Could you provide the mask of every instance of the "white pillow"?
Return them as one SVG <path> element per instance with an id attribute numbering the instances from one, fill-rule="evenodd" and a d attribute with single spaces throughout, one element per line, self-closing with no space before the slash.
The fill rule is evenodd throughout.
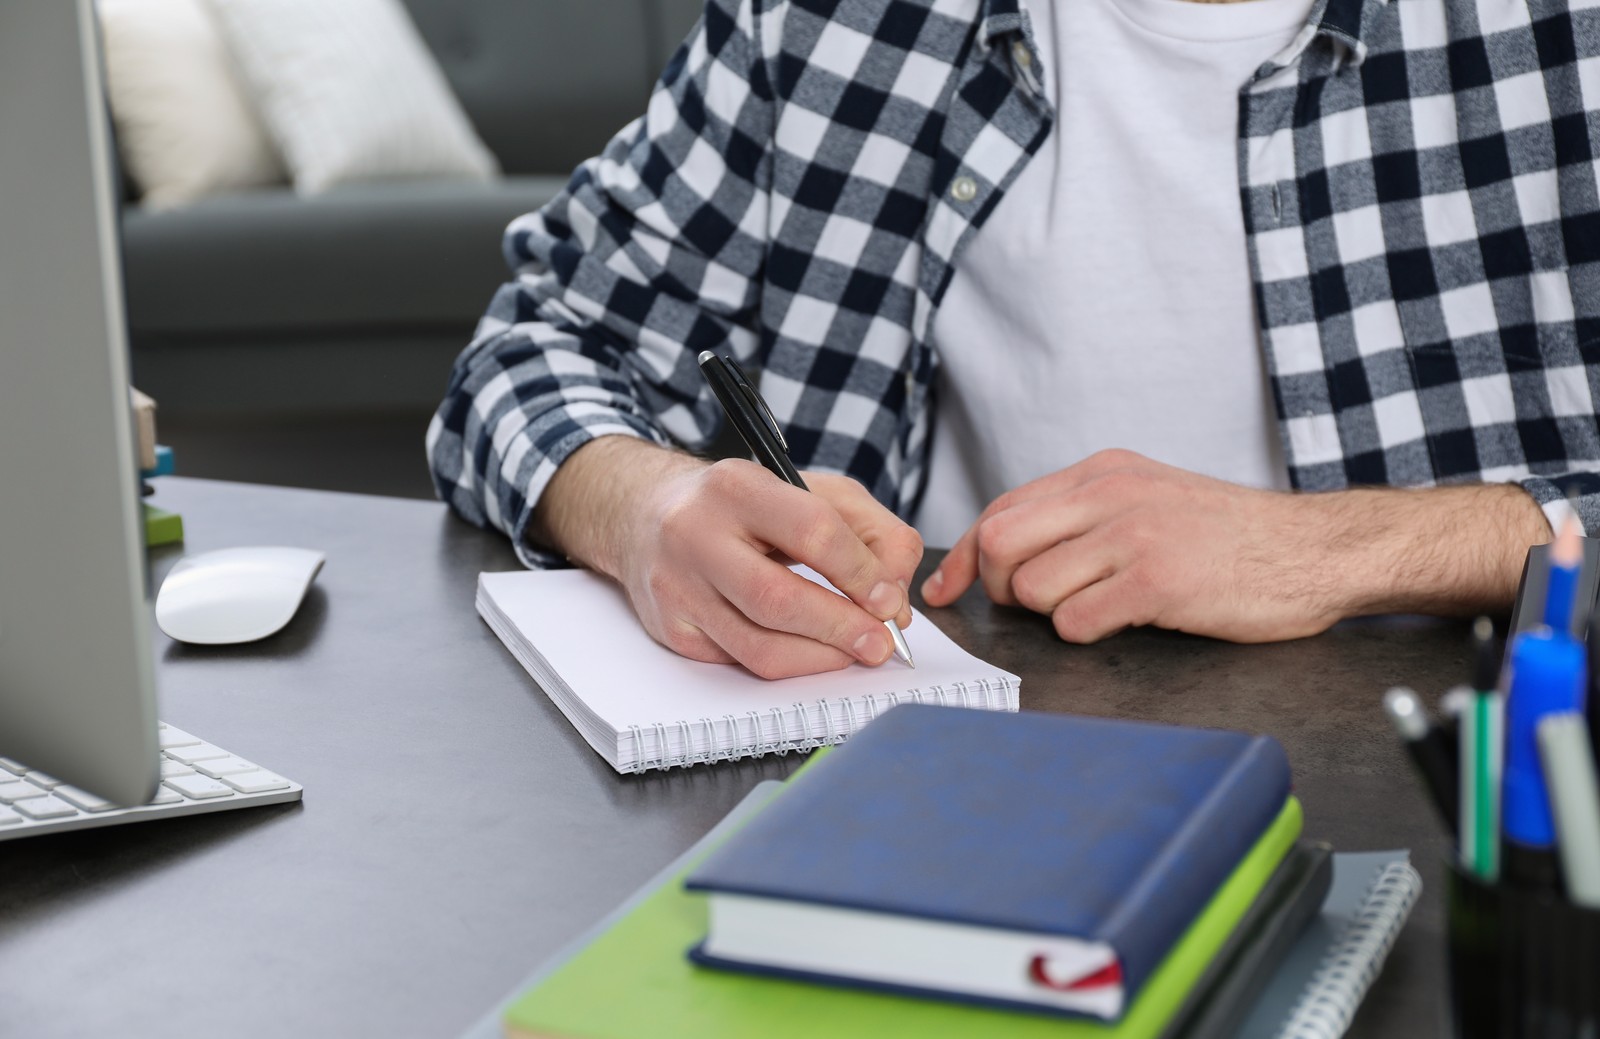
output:
<path id="1" fill-rule="evenodd" d="M 123 161 L 132 180 L 142 189 L 144 203 L 154 209 L 175 206 L 215 192 L 284 182 L 286 171 L 235 73 L 231 56 L 202 0 L 100 0 L 99 8 L 110 105 Z"/>
<path id="2" fill-rule="evenodd" d="M 309 195 L 346 182 L 405 177 L 449 177 L 486 180 L 498 174 L 497 161 L 477 136 L 434 59 L 398 0 L 209 0 L 220 27 L 300 193 Z"/>

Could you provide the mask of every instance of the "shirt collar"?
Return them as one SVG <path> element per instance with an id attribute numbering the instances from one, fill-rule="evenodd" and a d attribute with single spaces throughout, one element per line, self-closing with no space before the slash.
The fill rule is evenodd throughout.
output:
<path id="1" fill-rule="evenodd" d="M 979 0 L 979 40 L 985 51 L 993 46 L 999 37 L 1023 31 L 1024 17 L 1019 0 Z"/>
<path id="2" fill-rule="evenodd" d="M 1313 39 L 1323 37 L 1329 39 L 1353 67 L 1361 66 L 1368 50 L 1363 37 L 1364 28 L 1371 24 L 1377 12 L 1386 7 L 1391 0 L 1315 0 L 1305 28 L 1274 62 L 1282 67 L 1296 60 Z M 979 40 L 985 51 L 993 46 L 998 37 L 1023 31 L 1025 19 L 1019 0 L 979 0 Z"/>
<path id="3" fill-rule="evenodd" d="M 1363 64 L 1367 54 L 1367 45 L 1363 34 L 1390 0 L 1315 0 L 1305 28 L 1273 63 L 1280 67 L 1292 64 L 1315 38 L 1327 38 L 1342 61 L 1353 68 Z"/>

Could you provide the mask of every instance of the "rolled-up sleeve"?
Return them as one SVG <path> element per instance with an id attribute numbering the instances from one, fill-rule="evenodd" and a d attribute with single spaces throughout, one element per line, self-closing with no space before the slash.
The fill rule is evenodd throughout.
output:
<path id="1" fill-rule="evenodd" d="M 695 357 L 704 349 L 728 350 L 748 361 L 758 350 L 757 314 L 768 227 L 772 101 L 755 0 L 709 0 L 704 15 L 664 71 L 645 114 L 614 137 L 601 155 L 580 165 L 561 194 L 540 211 L 516 219 L 507 230 L 503 248 L 515 278 L 497 291 L 471 342 L 454 363 L 447 391 L 428 429 L 427 448 L 436 492 L 462 518 L 509 534 L 526 566 L 556 565 L 561 558 L 530 543 L 526 532 L 534 508 L 557 468 L 582 445 L 601 436 L 624 435 L 699 448 L 715 437 L 722 415 L 699 376 Z"/>

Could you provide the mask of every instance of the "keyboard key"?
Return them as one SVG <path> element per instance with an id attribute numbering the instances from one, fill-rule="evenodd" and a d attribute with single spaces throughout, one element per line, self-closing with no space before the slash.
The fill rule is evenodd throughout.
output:
<path id="1" fill-rule="evenodd" d="M 201 773 L 212 778 L 222 778 L 228 775 L 258 770 L 260 766 L 232 755 L 224 758 L 199 761 L 194 768 Z"/>
<path id="2" fill-rule="evenodd" d="M 19 776 L 26 774 L 29 770 L 28 766 L 9 758 L 4 757 L 0 757 L 0 770 Z"/>
<path id="3" fill-rule="evenodd" d="M 163 786 L 158 789 L 157 794 L 147 803 L 150 805 L 163 805 L 182 802 L 184 798 L 174 791 Z"/>
<path id="4" fill-rule="evenodd" d="M 178 776 L 193 774 L 195 770 L 191 766 L 175 761 L 164 759 L 161 763 L 160 774 L 162 779 Z"/>
<path id="5" fill-rule="evenodd" d="M 112 809 L 116 807 L 113 803 L 81 789 L 63 784 L 55 788 L 54 795 L 85 811 L 96 813 Z"/>
<path id="6" fill-rule="evenodd" d="M 78 809 L 54 796 L 46 796 L 16 802 L 13 807 L 26 816 L 35 820 L 59 818 L 77 815 Z"/>
<path id="7" fill-rule="evenodd" d="M 6 808 L 0 808 L 0 827 L 20 823 L 23 817 L 17 813 Z"/>
<path id="8" fill-rule="evenodd" d="M 46 796 L 48 792 L 33 784 L 22 780 L 0 783 L 0 802 L 11 804 L 21 800 Z"/>
<path id="9" fill-rule="evenodd" d="M 216 759 L 230 756 L 229 752 L 211 744 L 201 741 L 192 746 L 177 747 L 166 750 L 167 756 L 173 760 L 192 765 L 200 761 Z"/>
<path id="10" fill-rule="evenodd" d="M 225 776 L 222 781 L 240 792 L 248 794 L 287 788 L 291 784 L 282 777 L 264 770 L 258 770 Z"/>
<path id="11" fill-rule="evenodd" d="M 201 743 L 201 739 L 163 723 L 158 732 L 159 745 L 162 750 L 166 750 L 176 747 L 195 746 Z"/>
<path id="12" fill-rule="evenodd" d="M 199 775 L 192 775 L 172 778 L 164 781 L 165 785 L 192 799 L 205 799 L 234 795 L 234 789 L 218 781 Z"/>
<path id="13" fill-rule="evenodd" d="M 37 771 L 29 771 L 24 778 L 45 790 L 52 790 L 61 785 L 61 781 L 50 775 Z"/>

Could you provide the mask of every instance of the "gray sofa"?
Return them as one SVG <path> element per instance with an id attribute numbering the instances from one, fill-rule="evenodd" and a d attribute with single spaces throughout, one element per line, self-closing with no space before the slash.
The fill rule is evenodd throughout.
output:
<path id="1" fill-rule="evenodd" d="M 594 154 L 625 123 L 641 113 L 656 75 L 700 13 L 699 0 L 404 0 L 479 133 L 500 161 L 505 177 L 491 184 L 412 181 L 342 187 L 319 197 L 299 198 L 287 187 L 213 198 L 179 210 L 149 213 L 132 201 L 123 208 L 123 251 L 135 380 L 170 416 L 319 414 L 408 411 L 427 407 L 441 396 L 451 360 L 468 340 L 476 319 L 507 272 L 499 247 L 506 222 L 547 202 L 577 163 Z"/>

